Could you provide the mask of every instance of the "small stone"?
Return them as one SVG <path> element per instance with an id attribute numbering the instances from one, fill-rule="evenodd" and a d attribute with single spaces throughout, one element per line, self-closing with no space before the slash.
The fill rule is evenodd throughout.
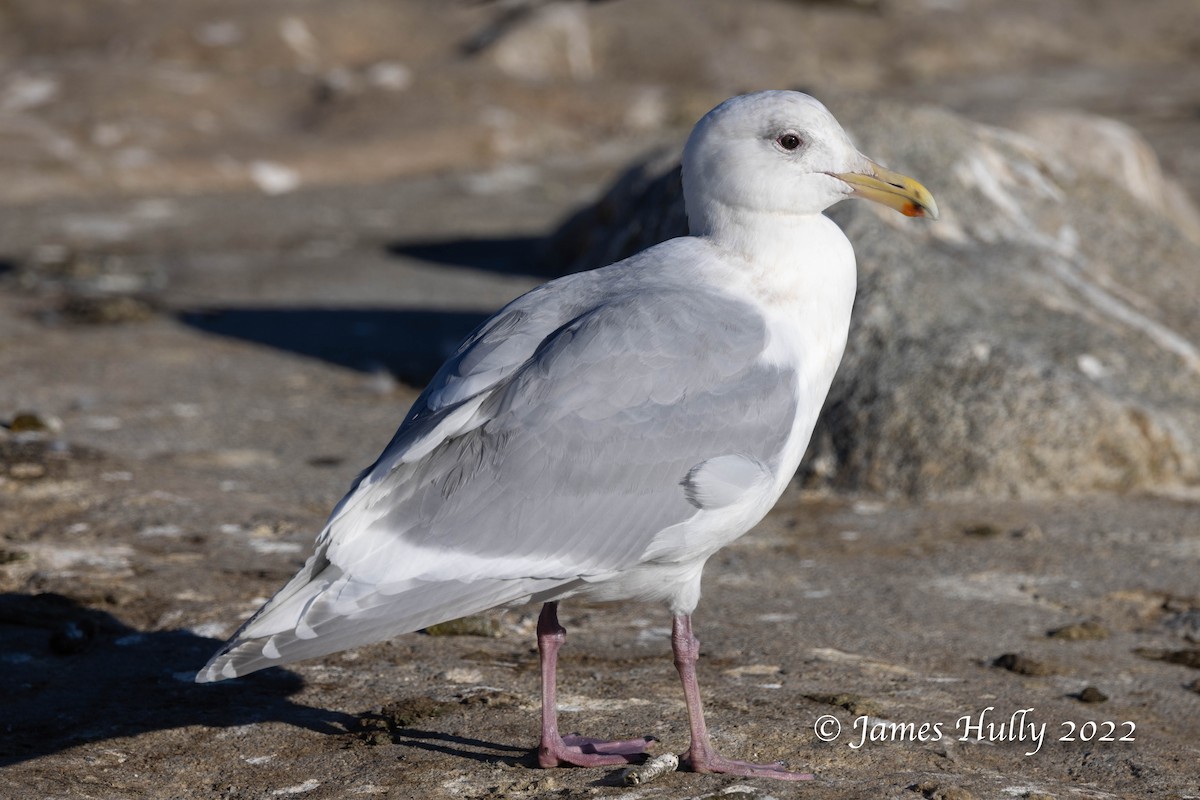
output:
<path id="1" fill-rule="evenodd" d="M 444 671 L 438 674 L 439 679 L 458 684 L 480 684 L 483 680 L 483 675 L 479 670 L 467 667 L 456 667 Z"/>
<path id="2" fill-rule="evenodd" d="M 436 718 L 444 715 L 457 707 L 456 703 L 440 701 L 424 696 L 416 696 L 393 702 L 383 706 L 376 720 L 381 720 L 389 730 L 404 728 L 422 720 Z M 368 721 L 364 720 L 363 724 L 366 725 Z"/>
<path id="3" fill-rule="evenodd" d="M 413 82 L 413 71 L 403 63 L 384 61 L 375 63 L 368 68 L 365 75 L 367 81 L 371 86 L 389 91 L 399 92 L 409 88 Z"/>
<path id="4" fill-rule="evenodd" d="M 253 183 L 264 193 L 270 195 L 277 195 L 290 192 L 300 187 L 301 183 L 301 176 L 296 170 L 283 164 L 267 161 L 254 161 L 249 168 L 249 176 Z"/>
<path id="5" fill-rule="evenodd" d="M 1134 653 L 1144 658 L 1177 664 L 1195 669 L 1200 669 L 1200 649 L 1190 649 L 1171 651 L 1148 648 L 1136 648 Z"/>
<path id="6" fill-rule="evenodd" d="M 55 427 L 52 421 L 43 417 L 35 412 L 29 411 L 20 411 L 15 414 L 7 425 L 8 429 L 14 433 L 22 433 L 35 432 L 42 433 L 52 431 Z"/>
<path id="7" fill-rule="evenodd" d="M 678 770 L 679 757 L 672 753 L 668 753 L 650 758 L 644 764 L 626 769 L 622 774 L 623 782 L 628 786 L 644 785 L 662 776 Z"/>
<path id="8" fill-rule="evenodd" d="M 1103 640 L 1109 637 L 1109 631 L 1099 623 L 1091 620 L 1064 626 L 1047 632 L 1047 637 L 1071 641 L 1088 640 Z"/>
<path id="9" fill-rule="evenodd" d="M 865 715 L 870 716 L 881 716 L 881 711 L 879 705 L 873 701 L 855 694 L 843 693 L 817 693 L 804 695 L 806 698 L 816 702 L 842 708 L 857 716 Z"/>
<path id="10" fill-rule="evenodd" d="M 1043 531 L 1038 525 L 1034 523 L 1017 528 L 1012 530 L 1010 534 L 1012 537 L 1034 542 L 1044 540 L 1045 536 Z"/>
<path id="11" fill-rule="evenodd" d="M 1006 653 L 996 658 L 993 662 L 993 666 L 1005 669 L 1020 675 L 1033 676 L 1046 676 L 1056 674 L 1054 668 L 1036 660 L 1016 653 Z"/>
<path id="12" fill-rule="evenodd" d="M 1100 703 L 1108 700 L 1108 696 L 1106 695 L 1097 688 L 1093 686 L 1087 686 L 1077 696 L 1080 701 L 1084 703 Z"/>
<path id="13" fill-rule="evenodd" d="M 9 465 L 8 469 L 8 473 L 11 478 L 18 480 L 33 480 L 44 477 L 46 473 L 46 465 L 34 462 L 20 462 Z"/>
<path id="14" fill-rule="evenodd" d="M 1187 608 L 1171 615 L 1162 622 L 1164 628 L 1192 642 L 1200 643 L 1200 608 Z"/>
<path id="15" fill-rule="evenodd" d="M 1189 650 L 1179 650 L 1169 652 L 1163 660 L 1169 663 L 1182 665 L 1194 669 L 1200 669 L 1200 649 L 1191 649 Z"/>
<path id="16" fill-rule="evenodd" d="M 1001 532 L 1000 528 L 994 525 L 983 523 L 969 526 L 963 529 L 963 534 L 970 537 L 977 538 L 993 538 L 999 536 Z"/>
<path id="17" fill-rule="evenodd" d="M 932 795 L 932 800 L 974 800 L 974 795 L 961 787 L 951 786 L 939 790 Z"/>
<path id="18" fill-rule="evenodd" d="M 0 566 L 26 560 L 29 558 L 29 554 L 22 551 L 11 550 L 0 548 Z"/>
<path id="19" fill-rule="evenodd" d="M 156 310 L 153 303 L 145 299 L 127 295 L 98 295 L 94 296 L 76 295 L 67 298 L 60 307 L 60 312 L 64 318 L 77 324 L 90 325 L 113 325 L 145 321 L 153 317 Z"/>
<path id="20" fill-rule="evenodd" d="M 969 791 L 956 786 L 948 786 L 944 787 L 934 781 L 925 781 L 918 784 L 909 785 L 908 790 L 919 793 L 930 800 L 974 800 L 974 796 Z"/>
<path id="21" fill-rule="evenodd" d="M 322 455 L 309 458 L 306 463 L 310 466 L 322 468 L 329 467 L 336 467 L 341 465 L 344 461 L 343 457 L 335 455 Z"/>
<path id="22" fill-rule="evenodd" d="M 75 655 L 84 651 L 93 643 L 96 633 L 95 623 L 87 619 L 67 621 L 57 628 L 51 636 L 49 642 L 50 649 L 54 654 L 62 656 Z"/>
<path id="23" fill-rule="evenodd" d="M 476 691 L 466 692 L 455 696 L 462 705 L 473 706 L 486 706 L 495 708 L 520 707 L 524 705 L 524 701 L 517 695 L 497 689 L 481 689 Z"/>

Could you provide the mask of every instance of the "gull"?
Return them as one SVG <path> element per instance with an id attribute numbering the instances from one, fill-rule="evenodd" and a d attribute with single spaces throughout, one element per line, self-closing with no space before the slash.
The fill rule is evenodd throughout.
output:
<path id="1" fill-rule="evenodd" d="M 510 303 L 476 329 L 432 378 L 377 461 L 362 473 L 332 512 L 304 567 L 234 634 L 197 675 L 197 682 L 217 681 L 378 641 L 498 606 L 541 602 L 537 636 L 543 682 L 539 766 L 630 764 L 644 757 L 652 737 L 613 742 L 559 733 L 556 708 L 556 660 L 566 634 L 557 617 L 558 603 L 573 596 L 598 601 L 638 600 L 664 603 L 673 617 L 672 648 L 688 711 L 691 741 L 681 760 L 692 771 L 803 780 L 812 775 L 726 758 L 714 750 L 705 722 L 696 674 L 699 646 L 692 623 L 706 560 L 764 519 L 798 468 L 846 344 L 856 283 L 855 257 L 847 237 L 822 211 L 848 196 L 873 200 L 909 216 L 937 217 L 936 203 L 921 183 L 883 168 L 859 153 L 831 113 L 818 100 L 797 91 L 767 91 L 728 99 L 699 120 L 683 149 L 682 176 L 690 235 L 658 244 L 616 264 L 550 281 Z"/>

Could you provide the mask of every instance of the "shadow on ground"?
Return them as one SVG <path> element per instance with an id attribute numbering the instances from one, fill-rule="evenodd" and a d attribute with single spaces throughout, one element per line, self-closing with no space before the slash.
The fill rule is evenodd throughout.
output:
<path id="1" fill-rule="evenodd" d="M 0 594 L 0 682 L 4 721 L 0 722 L 0 768 L 84 744 L 195 724 L 223 728 L 274 720 L 324 733 L 341 734 L 356 727 L 356 717 L 295 704 L 287 699 L 302 688 L 302 680 L 294 673 L 274 668 L 239 680 L 212 685 L 192 684 L 191 677 L 221 643 L 183 631 L 141 632 L 133 630 L 108 613 L 89 608 L 69 598 L 53 594 Z"/>
<path id="2" fill-rule="evenodd" d="M 391 242 L 385 248 L 390 255 L 415 259 L 437 264 L 464 267 L 503 274 L 554 277 L 561 273 L 553 271 L 554 265 L 547 257 L 547 248 L 557 233 L 546 236 L 466 237 L 438 240 L 416 240 Z"/>
<path id="3" fill-rule="evenodd" d="M 415 309 L 357 308 L 253 308 L 240 307 L 182 313 L 180 318 L 184 323 L 208 333 L 245 340 L 320 359 L 349 368 L 370 372 L 385 370 L 404 382 L 415 386 L 426 383 L 466 336 L 489 315 L 481 312 Z"/>
<path id="4" fill-rule="evenodd" d="M 411 748 L 450 755 L 483 763 L 503 763 L 509 766 L 519 765 L 533 768 L 537 767 L 537 753 L 529 748 L 498 743 L 436 731 L 401 727 L 390 731 L 391 743 Z M 363 715 L 369 719 L 371 715 Z"/>

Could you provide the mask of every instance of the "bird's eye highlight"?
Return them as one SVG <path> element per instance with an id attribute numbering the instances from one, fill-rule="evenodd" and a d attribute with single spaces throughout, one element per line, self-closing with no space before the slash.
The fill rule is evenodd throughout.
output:
<path id="1" fill-rule="evenodd" d="M 776 141 L 784 150 L 793 151 L 797 149 L 803 144 L 803 140 L 796 133 L 784 133 L 779 136 Z"/>

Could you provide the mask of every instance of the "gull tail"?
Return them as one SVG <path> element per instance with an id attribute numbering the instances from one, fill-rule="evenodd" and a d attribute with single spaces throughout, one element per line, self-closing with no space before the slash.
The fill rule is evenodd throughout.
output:
<path id="1" fill-rule="evenodd" d="M 567 582 L 561 579 L 499 579 L 464 581 L 426 581 L 411 579 L 388 585 L 358 582 L 318 554 L 314 555 L 296 577 L 241 627 L 194 678 L 198 684 L 242 676 L 271 666 L 279 666 L 379 641 L 498 606 L 529 601 L 532 596 L 552 591 Z"/>

